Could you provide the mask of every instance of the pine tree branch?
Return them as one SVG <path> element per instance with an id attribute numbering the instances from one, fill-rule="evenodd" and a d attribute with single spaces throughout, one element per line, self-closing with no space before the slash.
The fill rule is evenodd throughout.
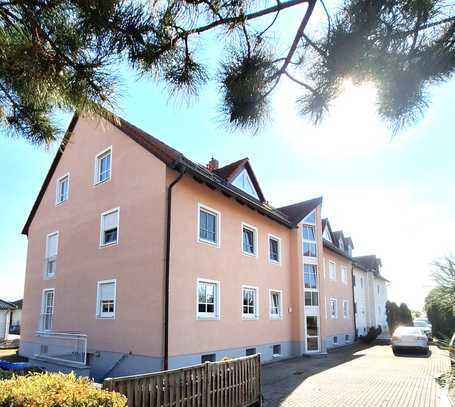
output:
<path id="1" fill-rule="evenodd" d="M 244 21 L 252 20 L 269 14 L 305 3 L 314 3 L 316 0 L 291 0 L 284 3 L 278 3 L 277 5 L 255 12 L 241 16 L 231 17 L 227 17 L 213 22 L 204 26 L 203 26 L 189 30 L 185 33 L 189 35 L 194 34 L 199 34 L 212 29 L 218 26 L 223 25 L 227 25 L 231 23 L 237 23 L 243 20 Z"/>
<path id="2" fill-rule="evenodd" d="M 316 93 L 316 91 L 314 88 L 307 84 L 299 80 L 290 74 L 286 71 L 284 71 L 283 74 L 289 78 L 291 80 L 301 86 L 305 88 L 313 93 Z"/>

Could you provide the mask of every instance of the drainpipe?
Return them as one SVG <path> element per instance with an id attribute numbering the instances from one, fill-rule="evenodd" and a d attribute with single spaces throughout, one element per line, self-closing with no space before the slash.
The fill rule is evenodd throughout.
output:
<path id="1" fill-rule="evenodd" d="M 179 163 L 177 163 L 174 168 L 180 173 L 169 186 L 167 190 L 167 211 L 166 234 L 166 247 L 165 270 L 165 289 L 164 296 L 165 294 L 164 323 L 164 354 L 163 369 L 168 371 L 169 353 L 169 305 L 170 269 L 170 249 L 171 227 L 172 201 L 172 192 L 173 188 L 182 178 L 185 172 L 185 168 Z"/>
<path id="2" fill-rule="evenodd" d="M 353 308 L 353 317 L 354 331 L 355 341 L 359 340 L 358 339 L 356 322 L 356 318 L 357 308 L 355 300 L 354 287 L 354 265 L 352 261 L 351 262 L 351 276 L 352 288 Z"/>

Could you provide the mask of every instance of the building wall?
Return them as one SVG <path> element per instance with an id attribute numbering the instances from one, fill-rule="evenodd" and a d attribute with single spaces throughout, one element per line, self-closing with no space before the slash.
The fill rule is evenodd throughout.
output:
<path id="1" fill-rule="evenodd" d="M 21 353 L 27 356 L 35 341 L 42 301 L 42 289 L 55 287 L 54 331 L 79 331 L 88 335 L 88 348 L 95 351 L 106 351 L 137 354 L 149 356 L 161 356 L 162 351 L 164 243 L 166 170 L 164 164 L 108 122 L 79 119 L 69 143 L 54 173 L 29 229 L 25 290 L 22 319 L 22 338 Z M 116 315 L 114 320 L 101 320 L 96 318 L 96 303 L 97 281 L 117 279 Z M 119 241 L 117 245 L 99 248 L 100 227 L 100 213 L 120 206 Z M 56 278 L 44 280 L 43 269 L 47 234 L 59 230 L 59 235 Z M 94 186 L 95 155 L 112 145 L 112 176 L 110 181 Z M 55 205 L 56 180 L 66 173 L 70 174 L 69 199 L 61 204 Z"/>
<path id="2" fill-rule="evenodd" d="M 327 348 L 352 342 L 354 338 L 353 301 L 352 282 L 351 262 L 344 257 L 325 247 L 324 246 L 323 253 L 324 268 L 323 279 L 323 285 L 324 301 L 326 308 L 323 316 L 326 328 L 324 337 L 327 344 Z M 332 297 L 337 300 L 337 319 L 331 318 L 330 312 L 329 301 Z M 336 279 L 332 280 L 329 276 L 329 261 L 334 261 L 336 265 Z M 347 267 L 347 282 L 343 283 L 341 279 L 341 266 Z M 344 319 L 343 312 L 343 302 L 345 299 L 348 303 L 348 317 Z M 338 343 L 334 343 L 334 336 L 338 336 Z M 349 335 L 347 340 L 345 335 Z"/>
<path id="3" fill-rule="evenodd" d="M 293 313 L 299 308 L 292 302 L 291 287 L 292 263 L 291 258 L 291 230 L 208 187 L 185 176 L 173 189 L 173 201 L 171 243 L 170 324 L 170 340 L 169 345 L 172 368 L 189 361 L 200 362 L 200 354 L 217 352 L 217 357 L 245 355 L 245 348 L 260 347 L 271 357 L 272 344 L 282 344 L 283 354 L 286 347 L 291 354 L 293 347 L 292 343 L 300 340 L 299 333 L 292 330 Z M 197 318 L 197 298 L 196 291 L 198 278 L 220 281 L 220 320 L 201 320 Z M 198 241 L 198 203 L 220 212 L 220 243 L 219 247 Z M 259 291 L 259 318 L 255 320 L 242 320 L 242 285 L 257 287 Z M 258 238 L 258 256 L 250 256 L 242 254 L 242 222 L 257 228 Z M 271 320 L 269 316 L 269 289 L 282 290 L 282 308 L 283 316 L 281 320 Z M 268 233 L 281 239 L 281 265 L 269 262 L 268 252 Z M 169 171 L 169 181 L 175 178 L 175 173 Z"/>
<path id="4" fill-rule="evenodd" d="M 8 331 L 9 321 L 9 317 L 10 311 L 8 310 L 0 310 L 0 341 L 5 339 L 7 335 Z"/>
<path id="5" fill-rule="evenodd" d="M 375 301 L 376 321 L 376 325 L 380 325 L 383 331 L 388 330 L 387 319 L 385 309 L 385 305 L 388 299 L 387 292 L 387 287 L 386 282 L 382 279 L 374 277 L 374 291 Z"/>
<path id="6" fill-rule="evenodd" d="M 356 327 L 358 335 L 365 335 L 369 327 L 368 323 L 367 314 L 368 310 L 367 309 L 367 273 L 361 269 L 353 266 L 353 274 L 355 278 L 354 292 L 354 296 L 356 304 L 357 311 L 355 315 Z"/>

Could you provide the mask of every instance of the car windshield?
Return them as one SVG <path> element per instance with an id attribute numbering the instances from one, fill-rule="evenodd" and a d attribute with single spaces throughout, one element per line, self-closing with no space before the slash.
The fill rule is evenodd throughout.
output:
<path id="1" fill-rule="evenodd" d="M 395 335 L 421 335 L 421 331 L 419 328 L 415 327 L 400 327 L 395 331 Z"/>

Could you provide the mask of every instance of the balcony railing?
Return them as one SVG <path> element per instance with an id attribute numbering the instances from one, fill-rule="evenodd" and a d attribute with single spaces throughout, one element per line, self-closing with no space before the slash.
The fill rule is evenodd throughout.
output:
<path id="1" fill-rule="evenodd" d="M 39 330 L 36 332 L 37 340 L 40 346 L 36 356 L 37 357 L 65 362 L 71 364 L 86 365 L 87 359 L 87 335 L 76 332 L 58 332 L 52 330 L 53 322 L 53 315 L 49 314 L 43 314 L 40 319 Z"/>

